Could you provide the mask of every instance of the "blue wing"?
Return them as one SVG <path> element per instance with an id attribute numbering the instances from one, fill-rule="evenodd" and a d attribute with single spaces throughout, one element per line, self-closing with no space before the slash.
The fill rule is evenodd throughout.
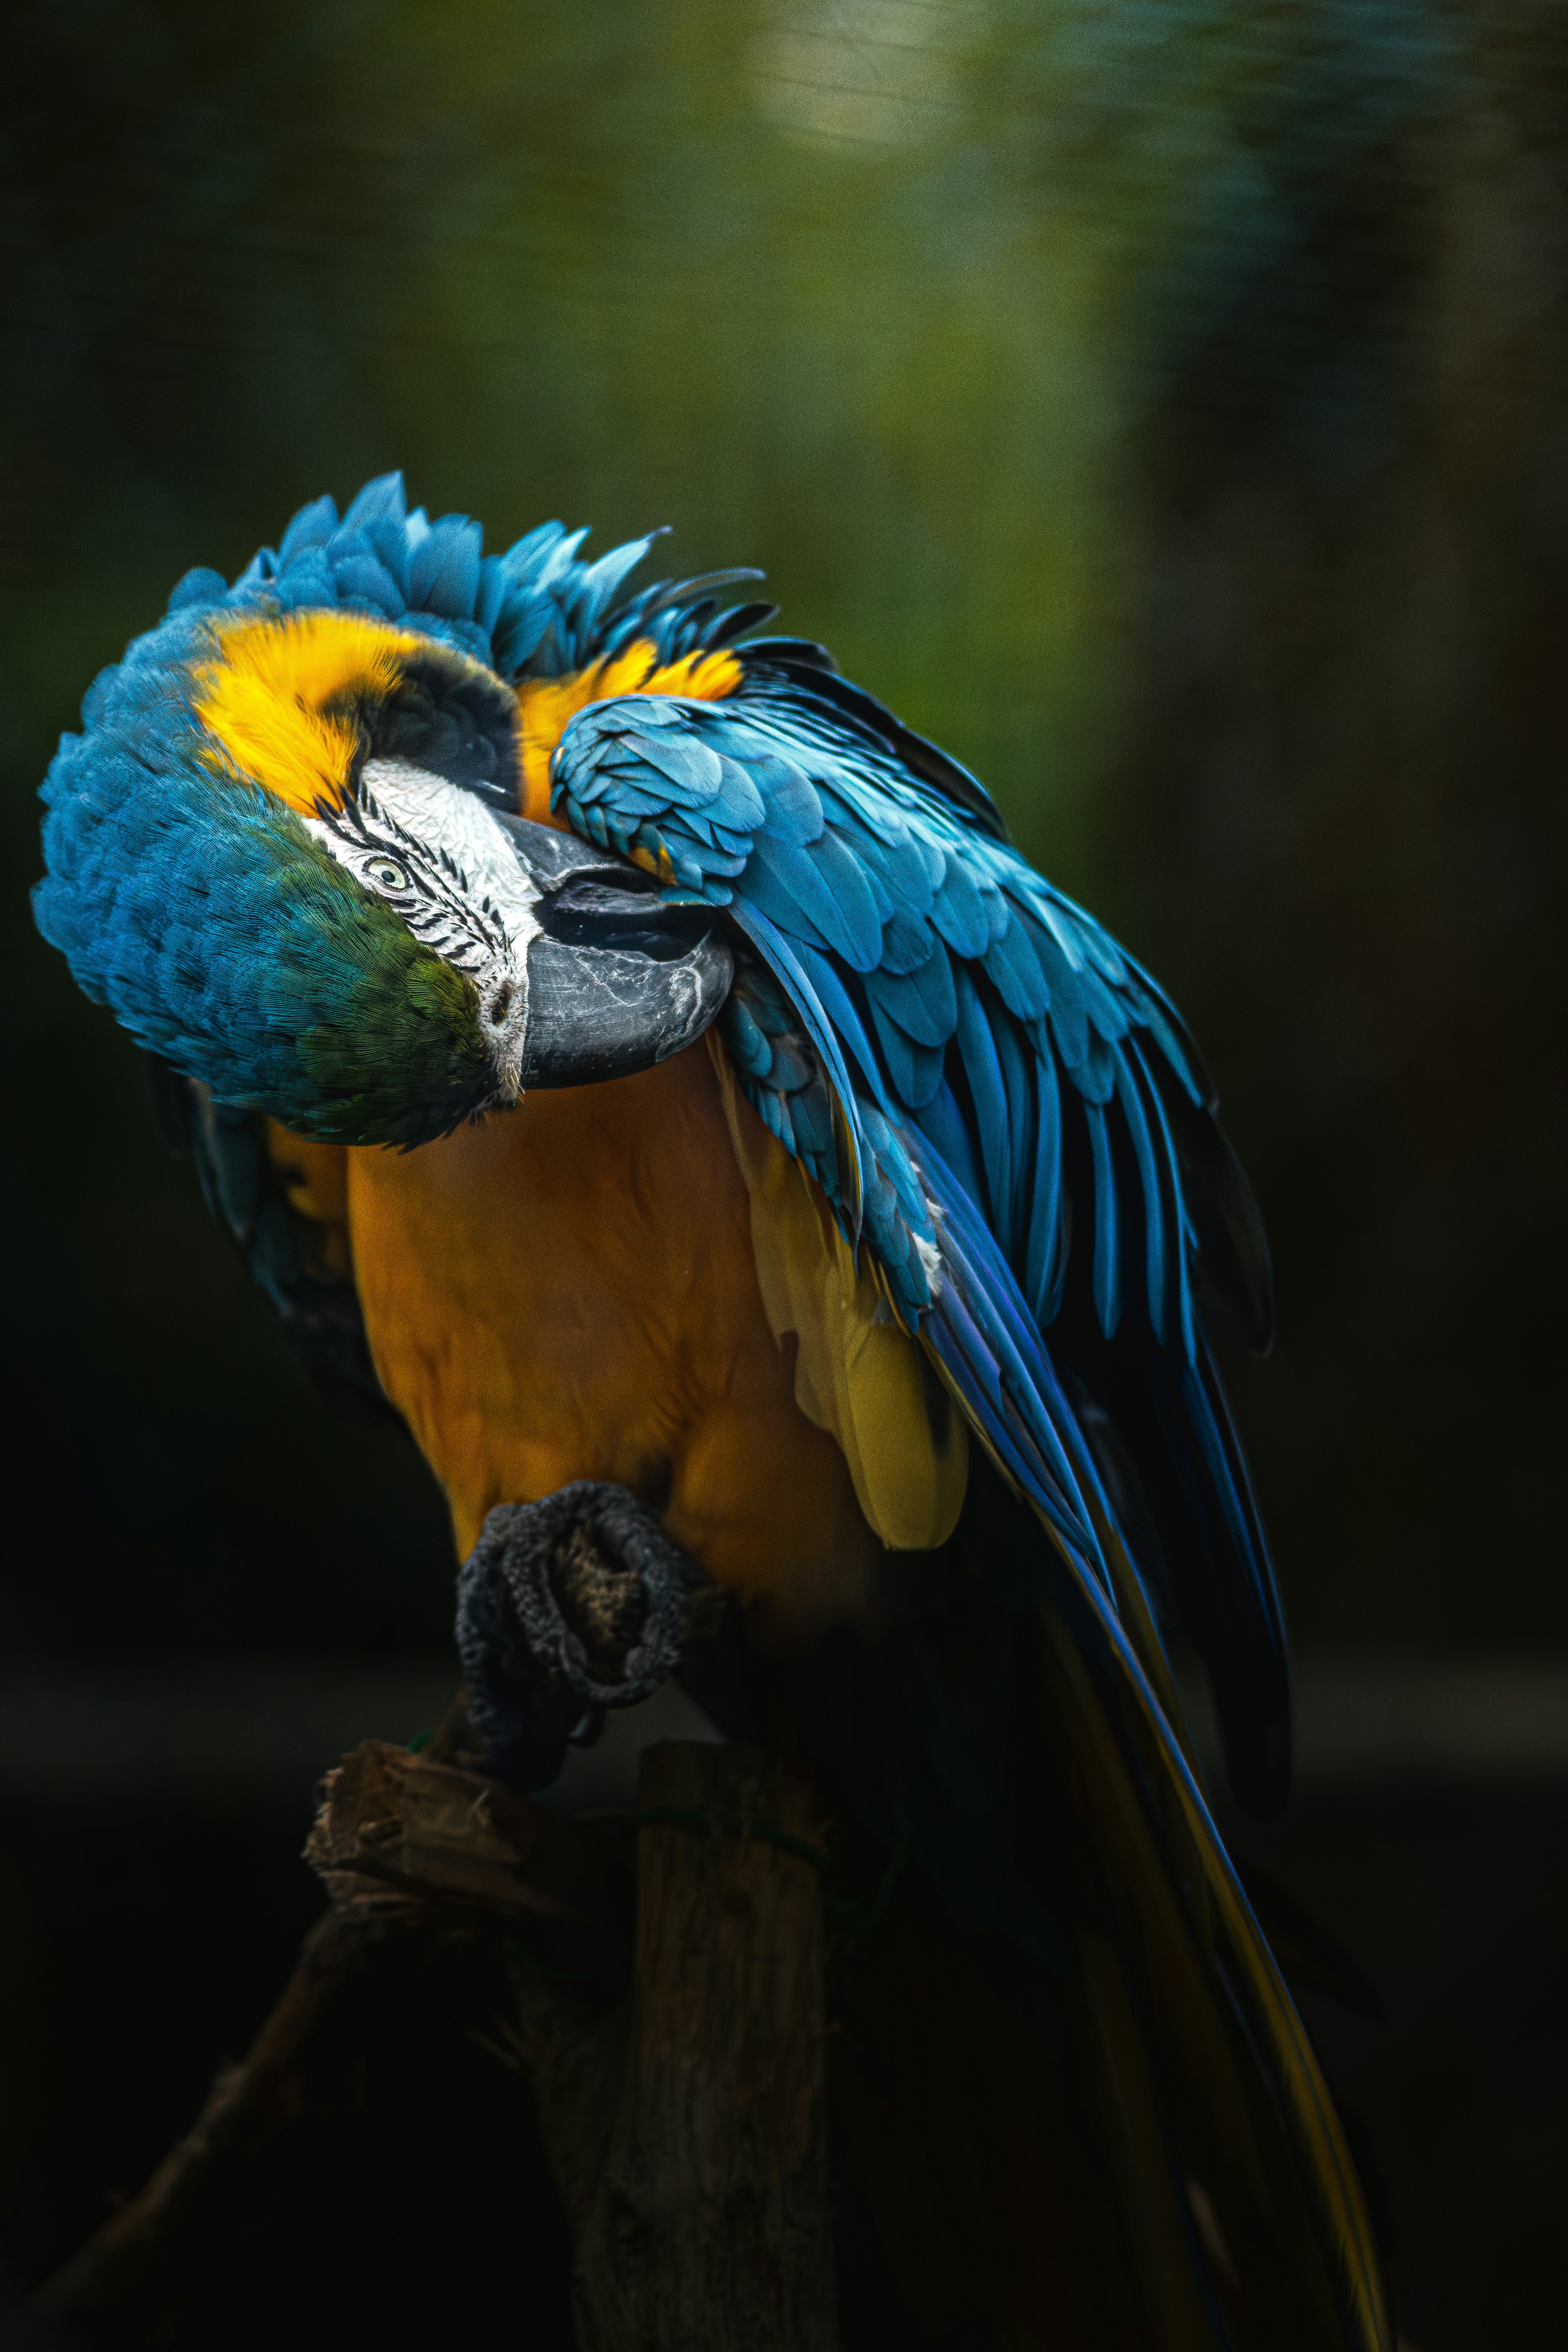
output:
<path id="1" fill-rule="evenodd" d="M 1289 1697 L 1284 1629 L 1267 1547 L 1204 1327 L 1197 1285 L 1226 1297 L 1255 1347 L 1269 1341 L 1267 1249 L 1246 1184 L 1218 1130 L 1197 1054 L 1162 991 L 1098 925 L 1023 862 L 976 782 L 789 640 L 747 646 L 740 690 L 717 704 L 635 696 L 591 707 L 568 727 L 555 760 L 554 802 L 576 829 L 658 871 L 671 894 L 727 906 L 806 1031 L 829 1083 L 821 1092 L 768 1083 L 769 1030 L 759 985 L 737 991 L 724 1032 L 751 1099 L 821 1183 L 853 1236 L 862 1229 L 885 1271 L 894 1304 L 911 1325 L 933 1308 L 937 1213 L 949 1237 L 968 1234 L 967 1335 L 960 1345 L 958 1292 L 928 1335 L 952 1372 L 977 1378 L 974 1333 L 1006 1364 L 1026 1334 L 1047 1374 L 1033 1430 L 1059 1529 L 1103 1571 L 1096 1515 L 1108 1510 L 1138 1566 L 1156 1621 L 1185 1634 L 1208 1664 L 1237 1797 L 1260 1814 L 1276 1810 L 1289 1789 Z M 998 1304 L 997 1261 L 1012 1274 L 1010 1307 Z"/>
<path id="2" fill-rule="evenodd" d="M 873 1655 L 797 1675 L 800 1718 L 874 1828 L 890 1835 L 895 1790 L 914 1812 L 914 1844 L 960 1918 L 1011 1928 L 1046 1961 L 1067 1948 L 1093 1996 L 1108 2132 L 1143 2134 L 1136 2194 L 1161 2296 L 1188 2311 L 1186 2342 L 1216 2340 L 1194 2294 L 1185 2167 L 1213 2185 L 1251 2294 L 1288 2341 L 1387 2345 L 1375 2259 L 1354 2172 L 1314 2059 L 1185 1759 L 1161 1633 L 1175 1622 L 1205 1651 L 1241 1792 L 1265 1807 L 1281 1797 L 1288 1759 L 1284 1641 L 1269 1559 L 1203 1328 L 1199 1278 L 1229 1297 L 1255 1341 L 1268 1337 L 1268 1261 L 1249 1193 L 1217 1129 L 1198 1059 L 1169 1003 L 1135 962 L 1018 856 L 979 786 L 800 646 L 749 646 L 742 687 L 720 704 L 634 697 L 590 707 L 566 729 L 553 765 L 553 802 L 576 830 L 657 872 L 669 894 L 727 907 L 742 937 L 721 1034 L 752 1105 L 821 1185 L 849 1236 L 868 1245 L 894 1308 L 934 1353 L 996 1466 L 977 1548 L 936 1636 L 912 1617 Z M 1009 1683 L 1022 1656 L 1001 1630 L 1009 1610 L 1044 1624 L 1049 1736 L 1090 1844 L 1110 1934 L 1053 1917 L 1017 1853 L 1003 1796 Z M 1283 2170 L 1274 2136 L 1282 2118 L 1292 2157 Z"/>

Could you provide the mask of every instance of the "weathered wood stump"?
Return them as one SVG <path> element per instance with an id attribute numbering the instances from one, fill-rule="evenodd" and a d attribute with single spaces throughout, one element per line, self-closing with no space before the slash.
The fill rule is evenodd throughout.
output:
<path id="1" fill-rule="evenodd" d="M 824 1947 L 820 1873 L 778 1839 L 811 1843 L 815 1832 L 809 1782 L 785 1764 L 753 1748 L 673 1743 L 650 1748 L 643 1759 L 639 1826 L 634 1981 L 627 2011 L 572 2033 L 556 2000 L 533 1991 L 520 1970 L 518 2059 L 534 2082 L 541 2126 L 573 2231 L 575 2308 L 581 2352 L 830 2352 L 839 2339 L 829 2191 L 824 2079 Z"/>

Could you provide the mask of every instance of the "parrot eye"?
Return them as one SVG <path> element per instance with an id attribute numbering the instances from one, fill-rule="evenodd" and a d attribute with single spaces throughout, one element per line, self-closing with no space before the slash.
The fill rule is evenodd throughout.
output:
<path id="1" fill-rule="evenodd" d="M 371 860 L 365 869 L 368 876 L 379 887 L 390 891 L 406 890 L 409 886 L 409 877 L 404 868 L 393 859 L 382 856 Z"/>

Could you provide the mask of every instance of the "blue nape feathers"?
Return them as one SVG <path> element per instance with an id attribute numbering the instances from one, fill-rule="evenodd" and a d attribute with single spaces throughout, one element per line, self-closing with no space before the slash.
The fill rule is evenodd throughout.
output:
<path id="1" fill-rule="evenodd" d="M 170 613 L 265 606 L 277 611 L 337 609 L 394 621 L 455 646 L 507 679 L 561 677 L 641 637 L 651 642 L 662 662 L 674 663 L 698 647 L 720 646 L 771 612 L 768 606 L 745 604 L 716 617 L 705 590 L 761 575 L 741 569 L 678 585 L 654 583 L 609 614 L 619 588 L 653 545 L 653 536 L 631 541 L 588 565 L 576 559 L 587 533 L 553 521 L 538 527 L 500 555 L 484 556 L 482 526 L 464 516 L 444 516 L 432 524 L 422 509 L 408 513 L 400 473 L 366 484 L 341 518 L 329 496 L 297 512 L 277 550 L 262 549 L 231 586 L 209 568 L 188 572 L 171 596 Z"/>

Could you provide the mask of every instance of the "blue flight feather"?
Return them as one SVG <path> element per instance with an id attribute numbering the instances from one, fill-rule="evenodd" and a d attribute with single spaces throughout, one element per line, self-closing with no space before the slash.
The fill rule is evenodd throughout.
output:
<path id="1" fill-rule="evenodd" d="M 973 1105 L 979 1154 L 986 1174 L 989 1216 L 993 1230 L 1002 1236 L 1008 1235 L 1012 1170 L 1012 1144 L 1009 1104 L 996 1040 L 967 969 L 961 966 L 956 976 L 957 1019 L 956 1040 Z"/>

